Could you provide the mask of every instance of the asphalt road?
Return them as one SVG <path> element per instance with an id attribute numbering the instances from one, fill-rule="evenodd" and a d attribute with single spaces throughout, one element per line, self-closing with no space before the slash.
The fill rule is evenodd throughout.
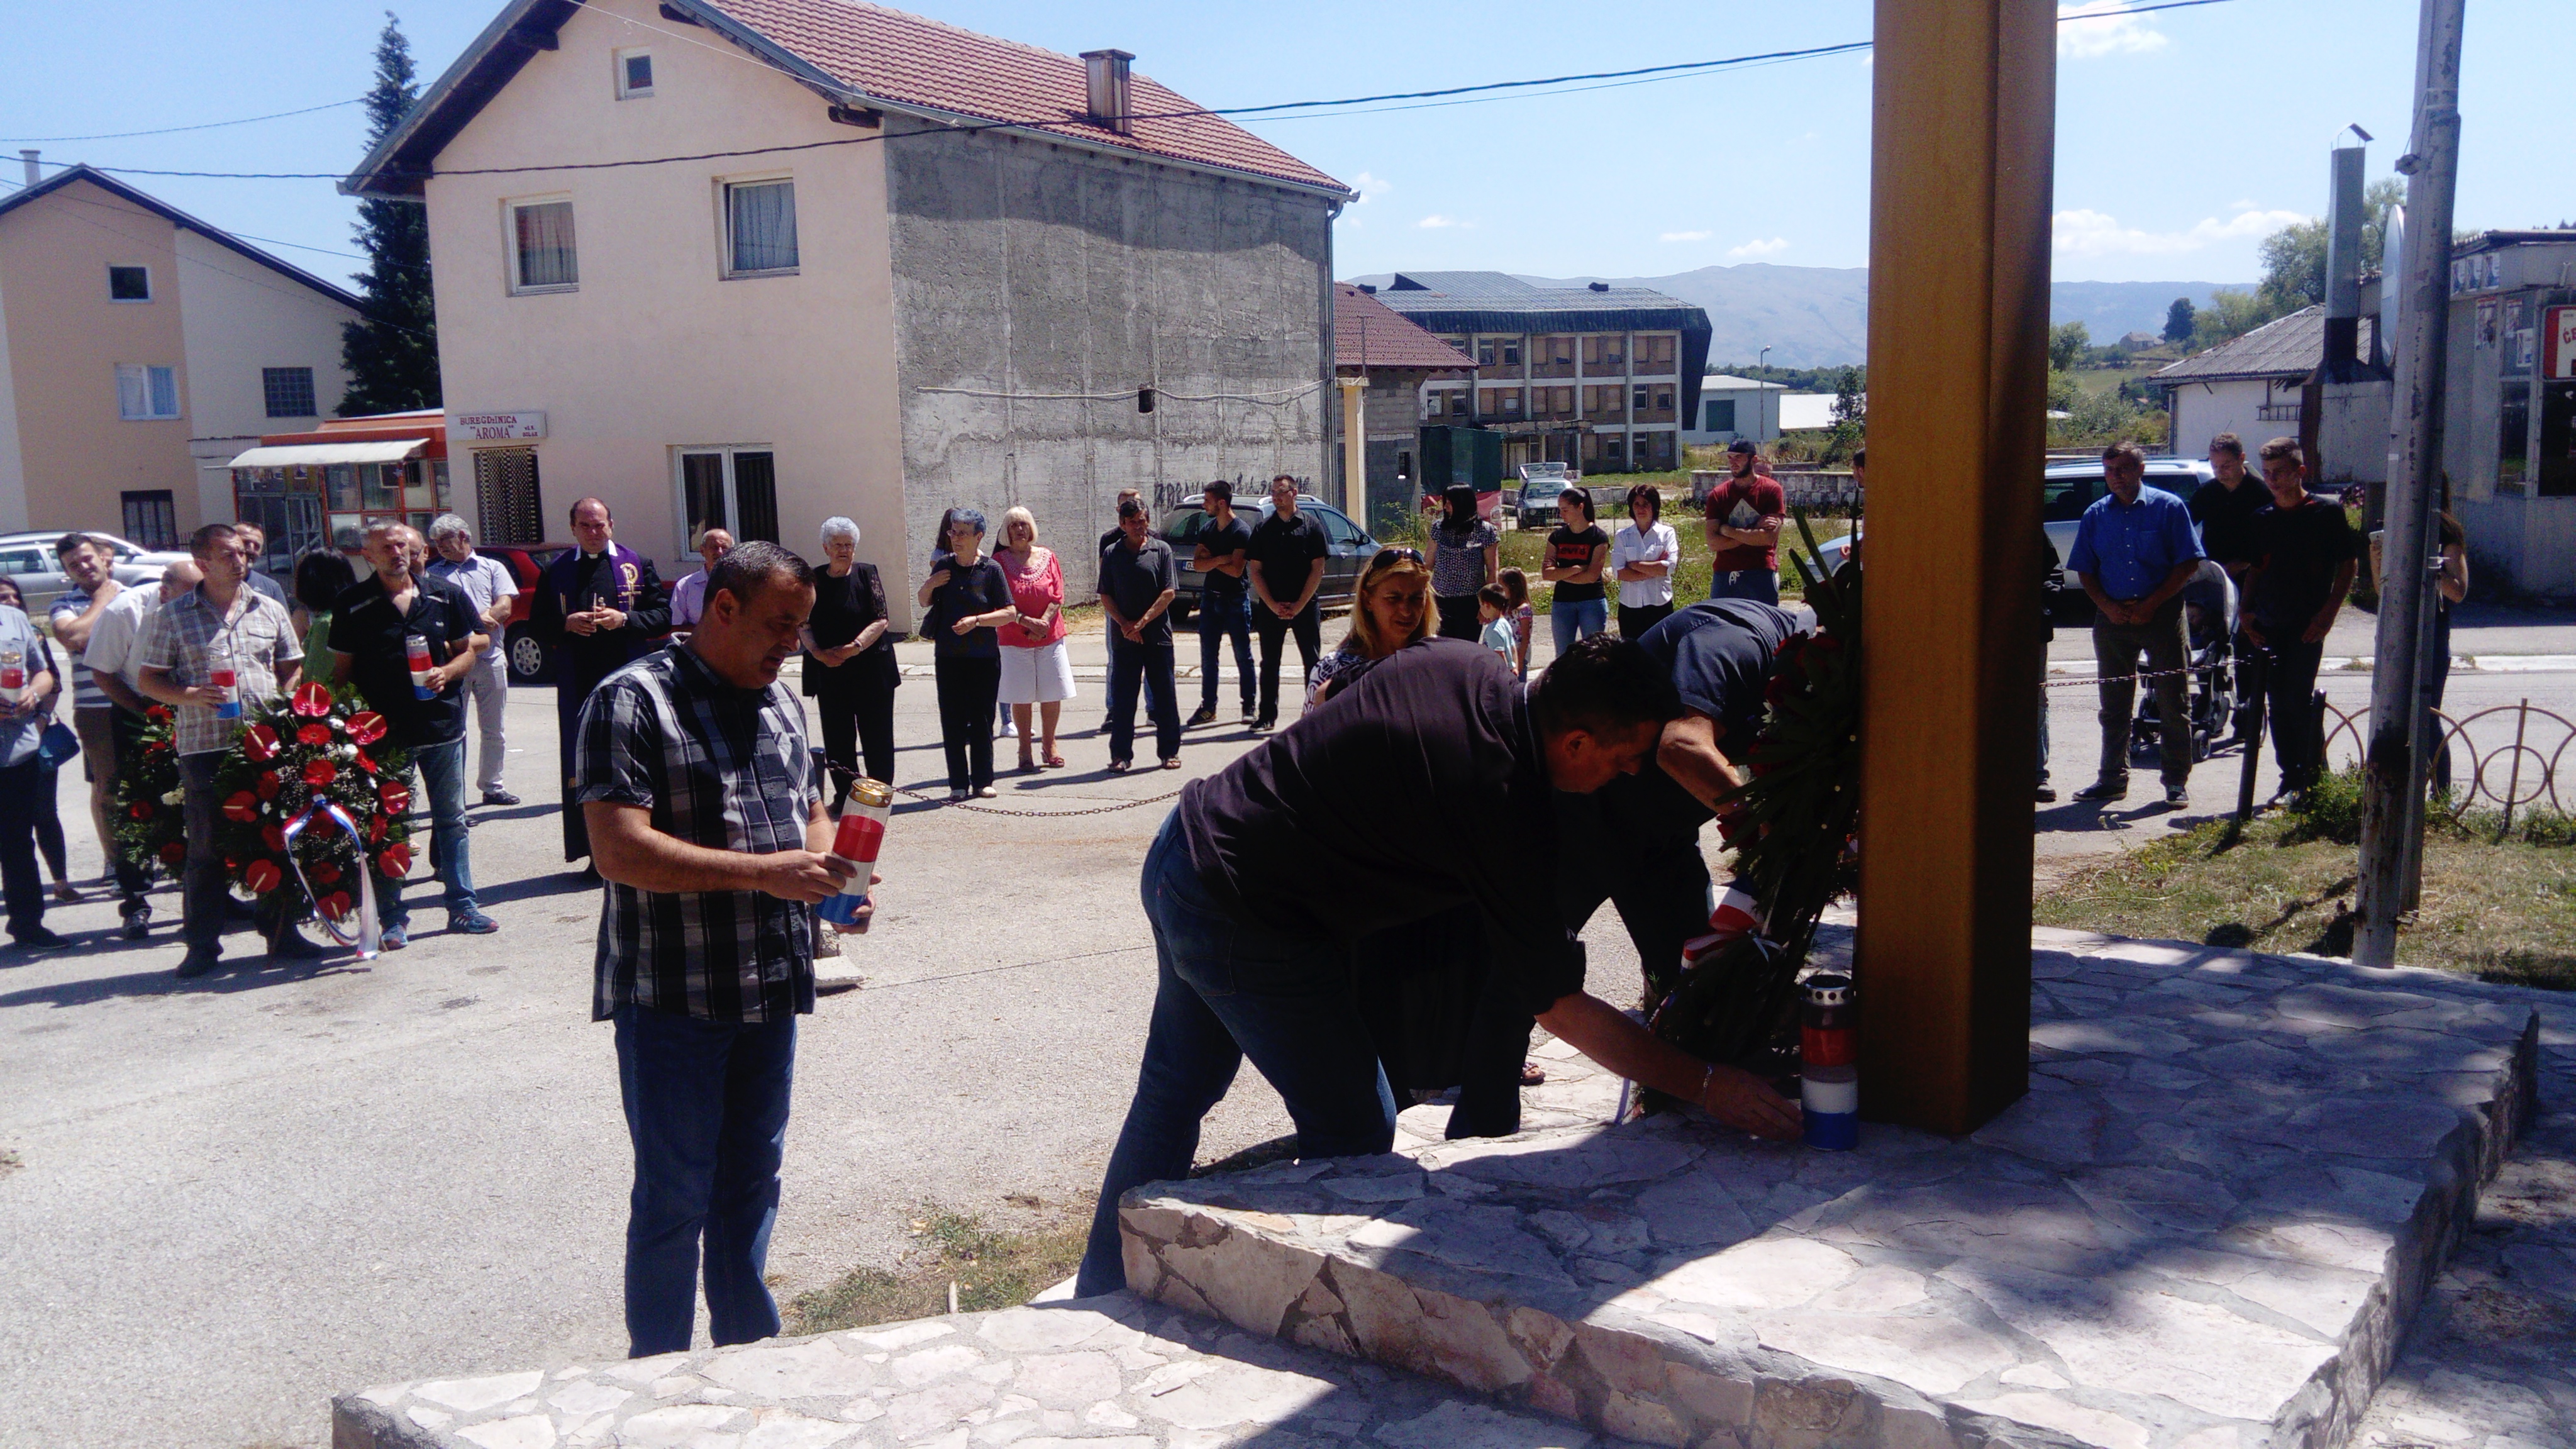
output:
<path id="1" fill-rule="evenodd" d="M 391 1379 L 491 1371 L 622 1354 L 618 1267 L 629 1166 L 608 1028 L 588 1021 L 598 896 L 559 862 L 551 692 L 515 693 L 510 784 L 530 804 L 476 813 L 474 871 L 501 935 L 449 938 L 434 902 L 415 912 L 422 933 L 406 953 L 268 969 L 242 933 L 222 974 L 177 983 L 176 894 L 164 887 L 151 942 L 120 943 L 106 892 L 48 915 L 78 946 L 43 958 L 0 949 L 0 1151 L 0 1283 L 0 1446 L 322 1445 L 330 1393 Z M 789 1293 L 898 1253 L 916 1203 L 1002 1213 L 1009 1193 L 1052 1199 L 1094 1185 L 1132 1084 L 1154 977 L 1135 873 L 1165 805 L 1038 819 L 907 805 L 893 823 L 876 929 L 847 947 L 870 982 L 805 1019 L 772 1267 Z M 1057 813 L 1144 800 L 1177 787 L 1177 773 L 1106 774 L 1096 670 L 1070 709 L 1069 770 L 1005 781 L 999 806 Z M 2172 822 L 2154 810 L 2042 812 L 2043 856 L 2113 849 Z M 1277 1097 L 1249 1071 L 1211 1120 L 1201 1155 L 1215 1157 L 1288 1130 Z M 943 778 L 931 681 L 913 679 L 900 693 L 901 784 L 936 790 Z M 2462 632 L 2461 652 L 2576 653 L 2576 624 L 2515 618 Z M 2061 785 L 2089 777 L 2090 690 L 2052 690 Z M 2457 676 L 2453 699 L 2576 698 L 2576 678 L 2564 673 Z M 1637 965 L 1612 913 L 1588 930 L 1596 990 L 1633 1000 Z M 1189 736 L 1188 773 L 1216 769 L 1251 742 L 1230 724 Z M 69 779 L 62 786 L 76 879 L 97 877 L 101 861 Z M 2233 770 L 2202 767 L 2193 814 L 2232 798 Z M 2340 699 L 2367 690 L 2359 676 L 2329 681 Z M 2088 651 L 2073 632 L 2053 652 L 2080 660 Z"/>

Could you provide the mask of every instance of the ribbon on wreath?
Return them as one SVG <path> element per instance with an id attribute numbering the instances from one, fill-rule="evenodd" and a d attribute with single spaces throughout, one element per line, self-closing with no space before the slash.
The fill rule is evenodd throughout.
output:
<path id="1" fill-rule="evenodd" d="M 381 932 L 362 832 L 343 807 L 327 800 L 318 802 L 284 824 L 280 832 L 286 858 L 308 900 L 314 904 L 314 915 L 334 941 L 344 947 L 355 947 L 361 960 L 371 960 L 379 953 Z M 335 917 L 321 906 L 321 895 L 314 890 L 293 847 L 316 815 L 322 815 L 344 832 L 357 848 L 356 931 L 344 931 Z"/>

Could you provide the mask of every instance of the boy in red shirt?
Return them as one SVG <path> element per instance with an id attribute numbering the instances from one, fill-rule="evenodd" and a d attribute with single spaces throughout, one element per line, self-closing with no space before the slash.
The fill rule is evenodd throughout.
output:
<path id="1" fill-rule="evenodd" d="M 1714 574 L 1708 597 L 1746 599 L 1778 605 L 1777 541 L 1786 515 L 1785 494 L 1778 482 L 1756 471 L 1758 452 L 1754 443 L 1740 438 L 1729 444 L 1730 479 L 1710 491 L 1705 504 L 1705 535 L 1711 551 Z"/>

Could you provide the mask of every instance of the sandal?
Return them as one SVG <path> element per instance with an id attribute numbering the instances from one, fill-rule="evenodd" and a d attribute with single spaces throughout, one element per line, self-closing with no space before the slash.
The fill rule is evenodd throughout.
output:
<path id="1" fill-rule="evenodd" d="M 1547 1080 L 1546 1070 L 1535 1062 L 1525 1060 L 1520 1076 L 1520 1085 L 1531 1086 L 1543 1085 Z"/>
<path id="2" fill-rule="evenodd" d="M 1030 757 L 1024 755 L 1018 762 L 1017 768 L 1019 773 L 1024 774 L 1036 773 L 1041 767 Z"/>
<path id="3" fill-rule="evenodd" d="M 82 899 L 78 888 L 67 882 L 58 882 L 51 887 L 52 897 L 56 902 L 75 903 Z"/>
<path id="4" fill-rule="evenodd" d="M 1061 769 L 1066 767 L 1067 762 L 1064 757 L 1059 754 L 1050 754 L 1044 757 L 1043 765 L 1047 769 Z"/>
<path id="5" fill-rule="evenodd" d="M 1182 762 L 1178 757 L 1161 760 L 1161 768 L 1167 770 L 1176 770 L 1182 768 Z"/>
<path id="6" fill-rule="evenodd" d="M 1132 768 L 1132 761 L 1111 761 L 1108 766 L 1109 772 L 1113 774 L 1125 774 Z"/>

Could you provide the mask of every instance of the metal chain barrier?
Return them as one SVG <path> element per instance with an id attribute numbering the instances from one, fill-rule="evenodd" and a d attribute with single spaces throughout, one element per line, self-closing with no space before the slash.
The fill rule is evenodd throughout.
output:
<path id="1" fill-rule="evenodd" d="M 974 804 L 947 798 L 935 792 L 896 786 L 895 792 L 937 806 L 1016 818 L 1043 819 L 1060 819 L 1114 813 L 1173 800 L 1183 791 L 1178 789 L 1161 795 L 1107 805 L 1072 810 L 1019 810 L 990 805 Z"/>
<path id="2" fill-rule="evenodd" d="M 2140 671 L 2130 675 L 2104 677 L 2100 676 L 2071 678 L 2062 680 L 2044 680 L 2044 688 L 2065 688 L 2092 685 L 2123 680 L 2138 681 L 2155 679 L 2175 675 L 2187 675 L 2211 669 L 2229 667 L 2222 664 L 2189 665 L 2163 670 Z"/>

